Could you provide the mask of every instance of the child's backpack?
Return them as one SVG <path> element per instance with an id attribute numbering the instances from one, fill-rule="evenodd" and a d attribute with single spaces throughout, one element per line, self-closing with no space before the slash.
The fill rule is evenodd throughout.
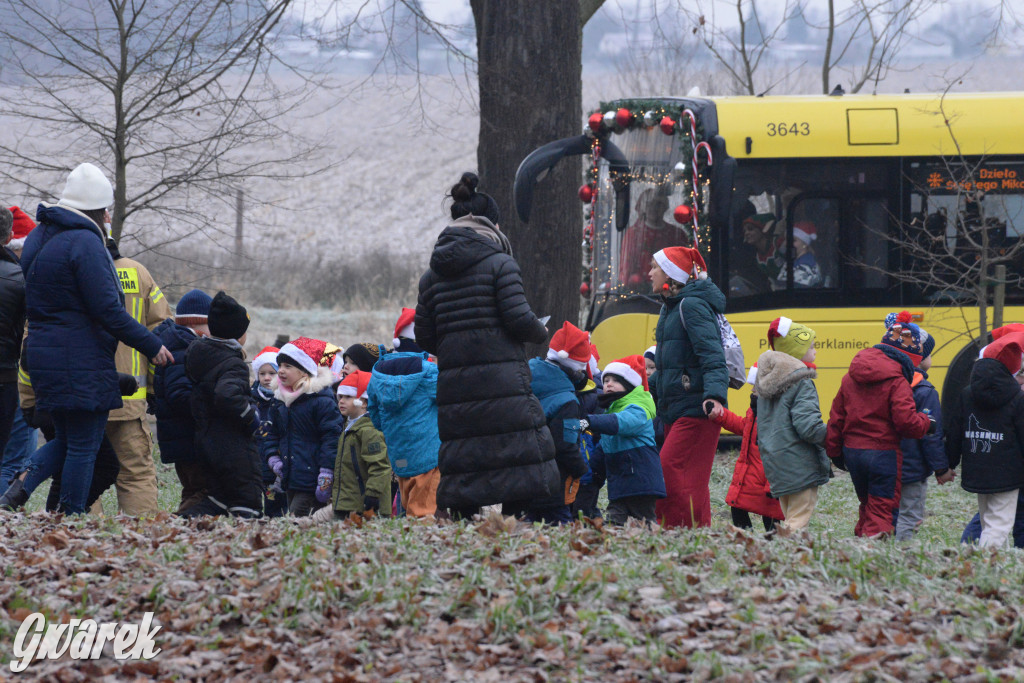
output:
<path id="1" fill-rule="evenodd" d="M 736 334 L 724 314 L 714 313 L 719 330 L 729 377 L 729 386 L 734 389 L 740 389 L 745 385 L 747 374 L 742 347 Z M 682 306 L 685 297 L 680 301 L 679 310 L 680 319 L 684 328 L 687 328 Z"/>

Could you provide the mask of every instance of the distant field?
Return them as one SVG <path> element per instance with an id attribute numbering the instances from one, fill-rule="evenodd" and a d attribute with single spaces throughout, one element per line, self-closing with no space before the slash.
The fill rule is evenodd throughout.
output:
<path id="1" fill-rule="evenodd" d="M 135 621 L 151 610 L 162 627 L 155 640 L 164 651 L 149 663 L 117 663 L 109 654 L 96 662 L 47 661 L 34 664 L 28 676 L 85 681 L 103 676 L 193 680 L 494 681 L 689 680 L 1018 680 L 1024 671 L 1024 564 L 1018 551 L 982 552 L 956 544 L 963 524 L 974 511 L 973 498 L 954 486 L 932 489 L 928 517 L 917 539 L 908 545 L 852 539 L 857 504 L 845 474 L 824 487 L 819 510 L 806 536 L 772 541 L 730 529 L 723 500 L 733 456 L 720 453 L 711 482 L 715 522 L 710 530 L 665 532 L 636 527 L 601 532 L 586 525 L 560 529 L 516 525 L 496 519 L 465 525 L 376 520 L 359 528 L 338 524 L 308 530 L 288 521 L 246 523 L 108 518 L 61 522 L 37 514 L 5 517 L 0 552 L 6 580 L 0 587 L 0 661 L 10 659 L 13 634 L 24 617 L 38 609 L 53 616 Z M 171 469 L 160 465 L 162 508 L 169 509 L 178 502 Z"/>

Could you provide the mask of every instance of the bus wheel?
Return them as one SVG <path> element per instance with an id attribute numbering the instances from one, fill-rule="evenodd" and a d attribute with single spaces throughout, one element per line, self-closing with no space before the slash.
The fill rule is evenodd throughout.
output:
<path id="1" fill-rule="evenodd" d="M 975 341 L 964 347 L 954 358 L 948 369 L 942 389 L 941 402 L 944 430 L 948 425 L 949 417 L 953 415 L 961 392 L 967 386 L 972 368 L 978 357 L 980 347 Z M 986 343 L 991 343 L 991 336 L 989 335 Z"/>

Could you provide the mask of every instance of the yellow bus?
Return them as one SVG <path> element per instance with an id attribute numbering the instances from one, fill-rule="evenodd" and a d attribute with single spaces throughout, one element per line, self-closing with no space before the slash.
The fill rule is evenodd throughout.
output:
<path id="1" fill-rule="evenodd" d="M 881 341 L 886 314 L 907 310 L 937 341 L 930 378 L 946 401 L 958 394 L 978 353 L 979 311 L 976 302 L 941 285 L 964 276 L 941 258 L 942 247 L 956 248 L 958 221 L 970 221 L 982 207 L 992 249 L 1006 253 L 1017 245 L 1024 227 L 1024 130 L 1020 123 L 1024 93 L 661 98 L 607 102 L 590 118 L 587 135 L 542 147 L 524 161 L 514 189 L 521 217 L 535 178 L 561 156 L 591 153 L 592 168 L 580 198 L 588 203 L 584 228 L 585 274 L 582 290 L 584 323 L 605 360 L 642 352 L 652 344 L 661 299 L 651 295 L 646 274 L 651 251 L 672 244 L 690 244 L 696 231 L 712 279 L 728 297 L 727 316 L 742 343 L 748 367 L 767 348 L 766 331 L 771 320 L 783 315 L 813 327 L 817 333 L 818 389 L 825 418 L 854 353 Z M 912 283 L 905 275 L 928 267 L 908 234 L 939 247 L 929 276 Z M 1016 285 L 1007 287 L 1004 321 L 1024 321 L 1024 292 Z M 1017 282 L 1024 270 L 1024 256 L 1007 264 L 1009 281 Z M 730 392 L 732 406 L 743 408 L 747 388 Z M 697 210 L 699 230 L 694 227 L 682 205 Z M 696 178 L 693 174 L 694 134 L 699 145 Z"/>

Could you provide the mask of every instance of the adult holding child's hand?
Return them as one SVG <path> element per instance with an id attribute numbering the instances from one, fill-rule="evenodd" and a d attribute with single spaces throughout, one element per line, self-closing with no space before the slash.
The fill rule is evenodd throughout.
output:
<path id="1" fill-rule="evenodd" d="M 452 221 L 437 240 L 427 273 L 421 278 L 415 318 L 415 336 L 418 346 L 437 356 L 439 373 L 437 387 L 440 480 L 436 504 L 460 517 L 472 516 L 483 505 L 526 502 L 555 496 L 562 486 L 553 444 L 540 403 L 532 393 L 525 343 L 545 343 L 548 331 L 530 308 L 508 238 L 499 230 L 499 209 L 493 198 L 477 189 L 478 177 L 468 172 L 450 189 Z"/>
<path id="2" fill-rule="evenodd" d="M 96 457 L 110 410 L 123 406 L 114 362 L 118 340 L 137 350 L 160 365 L 171 361 L 171 356 L 159 339 L 125 312 L 124 299 L 116 270 L 106 247 L 105 222 L 110 218 L 107 209 L 114 201 L 112 186 L 99 167 L 84 162 L 71 172 L 58 204 L 40 203 L 37 212 L 38 225 L 26 239 L 21 263 L 26 282 L 26 305 L 29 330 L 26 345 L 26 364 L 37 399 L 37 408 L 53 415 L 56 437 L 33 454 L 27 473 L 22 474 L 0 500 L 0 506 L 18 507 L 26 501 L 31 491 L 62 467 L 60 510 L 70 515 L 84 512 Z"/>

